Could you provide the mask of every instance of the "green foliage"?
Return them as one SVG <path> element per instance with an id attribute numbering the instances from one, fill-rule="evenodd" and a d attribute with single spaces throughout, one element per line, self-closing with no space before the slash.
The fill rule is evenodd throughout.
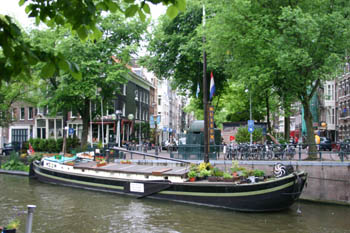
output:
<path id="1" fill-rule="evenodd" d="M 63 138 L 60 138 L 56 140 L 56 147 L 55 152 L 58 152 L 62 151 L 63 143 Z"/>
<path id="2" fill-rule="evenodd" d="M 38 151 L 43 151 L 47 152 L 48 150 L 48 141 L 44 139 L 43 139 L 41 140 L 40 141 L 38 147 Z"/>
<path id="3" fill-rule="evenodd" d="M 291 103 L 299 100 L 302 104 L 305 112 L 304 116 L 308 133 L 308 141 L 312 144 L 313 136 L 312 114 L 308 111 L 311 98 L 324 80 L 334 77 L 334 73 L 342 62 L 346 49 L 349 45 L 350 21 L 348 14 L 350 7 L 350 2 L 345 0 L 335 1 L 314 1 L 310 0 L 302 1 L 252 1 L 238 0 L 220 4 L 210 1 L 212 7 L 215 11 L 215 15 L 209 19 L 206 29 L 208 60 L 216 64 L 223 64 L 225 71 L 231 74 L 233 81 L 240 82 L 249 89 L 253 91 L 252 96 L 258 96 L 262 99 L 278 96 L 279 108 L 283 108 L 286 114 L 290 114 L 289 107 Z M 268 92 L 261 91 L 269 89 Z"/>
<path id="4" fill-rule="evenodd" d="M 278 138 L 277 141 L 281 144 L 289 143 L 289 141 L 287 141 L 283 138 Z"/>
<path id="5" fill-rule="evenodd" d="M 42 139 L 38 138 L 31 138 L 29 141 L 29 142 L 32 146 L 35 151 L 38 150 L 36 151 L 40 151 L 40 149 L 39 144 Z"/>
<path id="6" fill-rule="evenodd" d="M 48 152 L 52 153 L 53 152 L 57 152 L 56 149 L 56 140 L 52 139 L 48 139 L 47 142 L 47 148 Z"/>
<path id="7" fill-rule="evenodd" d="M 38 153 L 33 154 L 35 155 L 31 155 L 27 156 L 27 160 L 29 164 L 33 162 L 33 161 L 40 160 L 42 159 L 43 155 L 44 154 Z"/>
<path id="8" fill-rule="evenodd" d="M 10 222 L 6 227 L 8 230 L 13 229 L 18 229 L 20 225 L 20 220 L 18 219 L 14 219 L 10 221 Z"/>
<path id="9" fill-rule="evenodd" d="M 25 10 L 29 17 L 34 18 L 37 25 L 41 22 L 45 23 L 49 28 L 61 27 L 65 27 L 69 29 L 83 40 L 89 39 L 93 40 L 100 39 L 102 36 L 100 29 L 97 25 L 104 12 L 116 13 L 118 11 L 123 13 L 128 17 L 134 16 L 137 11 L 141 20 L 145 21 L 145 14 L 150 14 L 150 9 L 147 2 L 154 4 L 162 3 L 170 8 L 172 18 L 179 10 L 184 11 L 185 7 L 185 0 L 147 0 L 137 3 L 133 0 L 126 0 L 119 2 L 108 0 L 101 1 L 83 0 L 74 0 L 70 1 L 62 0 L 58 0 L 53 3 L 51 0 L 19 0 L 20 5 L 27 3 Z M 81 79 L 82 75 L 73 63 L 66 60 L 62 54 L 58 53 L 49 53 L 39 48 L 34 44 L 26 42 L 23 38 L 23 33 L 19 27 L 12 21 L 12 18 L 6 15 L 0 15 L 0 28 L 1 34 L 0 47 L 2 52 L 0 55 L 0 74 L 1 80 L 9 80 L 16 77 L 27 78 L 31 77 L 31 67 L 41 62 L 45 63 L 41 71 L 42 77 L 47 78 L 61 71 L 67 72 L 74 77 Z M 66 63 L 72 65 L 61 65 Z"/>
<path id="10" fill-rule="evenodd" d="M 67 138 L 66 141 L 67 148 L 71 149 L 78 148 L 79 144 L 80 146 L 79 138 L 75 137 L 71 138 Z"/>
<path id="11" fill-rule="evenodd" d="M 198 177 L 198 173 L 196 171 L 192 170 L 190 170 L 187 175 L 190 179 L 191 178 Z"/>
<path id="12" fill-rule="evenodd" d="M 30 139 L 29 142 L 32 146 L 35 151 L 38 152 L 50 152 L 50 153 L 54 152 L 59 152 L 62 150 L 63 142 L 63 138 L 60 138 L 56 140 L 52 139 L 43 139 L 37 138 L 35 139 Z M 78 138 L 74 137 L 75 138 L 67 138 L 67 148 L 71 149 L 76 148 L 78 148 L 80 144 L 80 142 Z"/>
<path id="13" fill-rule="evenodd" d="M 78 79 L 66 74 L 56 73 L 48 79 L 42 82 L 41 89 L 41 106 L 47 106 L 50 110 L 50 114 L 54 115 L 60 112 L 64 115 L 69 111 L 73 111 L 79 114 L 82 118 L 83 123 L 82 138 L 81 145 L 85 145 L 87 141 L 87 129 L 90 118 L 90 114 L 89 109 L 90 103 L 104 103 L 103 115 L 105 115 L 106 109 L 114 111 L 114 103 L 116 94 L 120 91 L 121 84 L 127 83 L 130 74 L 126 66 L 130 60 L 130 56 L 136 52 L 143 33 L 146 29 L 146 24 L 136 20 L 126 20 L 124 16 L 119 13 L 114 13 L 100 19 L 98 25 L 105 38 L 101 40 L 83 42 L 76 36 L 69 35 L 68 31 L 63 29 L 58 30 L 32 31 L 32 41 L 43 49 L 55 52 L 62 52 L 69 60 L 77 65 L 82 77 Z M 98 118 L 102 115 L 101 108 L 94 108 L 92 114 L 91 118 Z M 149 126 L 143 128 L 149 134 Z M 63 63 L 62 66 L 70 66 L 70 64 Z M 98 94 L 95 89 L 99 90 Z"/>
<path id="14" fill-rule="evenodd" d="M 27 151 L 29 148 L 29 143 L 30 142 L 26 141 L 22 143 L 22 150 Z"/>
<path id="15" fill-rule="evenodd" d="M 206 177 L 211 176 L 212 173 L 211 170 L 202 169 L 201 171 L 200 169 L 199 176 L 200 177 Z"/>
<path id="16" fill-rule="evenodd" d="M 23 163 L 21 162 L 19 158 L 15 153 L 11 153 L 10 158 L 10 160 L 9 160 L 2 165 L 1 168 L 5 170 L 10 170 L 25 171 L 29 172 L 29 166 L 27 166 Z"/>
<path id="17" fill-rule="evenodd" d="M 265 175 L 264 171 L 256 169 L 253 171 L 253 175 L 257 177 L 263 177 Z"/>
<path id="18" fill-rule="evenodd" d="M 212 175 L 218 177 L 222 177 L 224 174 L 224 172 L 218 168 L 216 167 L 214 167 L 212 171 Z"/>
<path id="19" fill-rule="evenodd" d="M 247 127 L 242 127 L 238 128 L 236 136 L 236 142 L 241 143 L 250 142 L 250 134 Z M 253 132 L 253 142 L 260 142 L 262 139 L 262 129 L 260 128 L 255 128 Z"/>
<path id="20" fill-rule="evenodd" d="M 226 179 L 230 179 L 234 177 L 230 174 L 225 172 L 223 174 L 223 178 Z"/>
<path id="21" fill-rule="evenodd" d="M 202 87 L 203 68 L 202 57 L 203 53 L 202 38 L 202 34 L 200 30 L 202 23 L 202 1 L 187 1 L 186 12 L 177 14 L 177 10 L 173 7 L 169 7 L 167 13 L 172 17 L 178 15 L 172 20 L 166 17 L 160 18 L 159 23 L 150 36 L 148 34 L 149 43 L 148 48 L 149 54 L 142 59 L 143 63 L 147 68 L 155 73 L 157 77 L 169 79 L 172 78 L 172 87 L 183 93 L 187 93 L 189 89 L 192 96 L 195 96 L 198 82 Z M 208 66 L 207 76 L 210 77 L 210 71 L 213 71 L 215 79 L 216 95 L 219 96 L 226 83 L 226 77 L 221 66 Z M 207 9 L 209 15 L 212 9 Z M 201 91 L 200 96 L 203 96 Z M 208 79 L 209 86 L 209 77 Z"/>

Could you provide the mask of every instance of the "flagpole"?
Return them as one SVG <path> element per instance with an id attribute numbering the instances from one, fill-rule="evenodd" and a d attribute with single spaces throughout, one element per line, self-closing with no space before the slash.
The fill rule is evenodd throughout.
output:
<path id="1" fill-rule="evenodd" d="M 207 77 L 206 73 L 207 71 L 207 67 L 205 46 L 206 40 L 205 35 L 203 35 L 203 92 L 204 122 L 204 162 L 207 163 L 209 162 L 209 130 L 208 132 L 209 127 L 208 110 L 208 90 Z M 205 6 L 203 3 L 203 27 L 205 27 Z"/>

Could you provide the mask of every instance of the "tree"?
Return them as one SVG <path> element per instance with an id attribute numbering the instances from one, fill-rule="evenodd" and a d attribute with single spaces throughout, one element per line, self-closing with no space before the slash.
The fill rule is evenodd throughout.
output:
<path id="1" fill-rule="evenodd" d="M 29 83 L 26 81 L 12 79 L 8 82 L 2 81 L 2 85 L 0 85 L 0 127 L 7 127 L 14 119 L 11 112 L 12 108 L 11 107 L 15 102 L 20 103 L 27 103 L 31 104 L 35 106 L 38 100 L 33 95 L 32 88 L 35 86 L 33 82 Z"/>
<path id="2" fill-rule="evenodd" d="M 64 53 L 67 58 L 79 66 L 83 78 L 77 79 L 68 74 L 60 73 L 56 73 L 51 77 L 42 83 L 44 99 L 41 104 L 49 107 L 50 113 L 54 115 L 61 111 L 64 116 L 70 111 L 77 112 L 81 117 L 83 122 L 82 141 L 82 146 L 86 145 L 90 118 L 90 103 L 99 103 L 103 102 L 104 112 L 109 109 L 115 110 L 113 102 L 122 84 L 127 82 L 127 77 L 129 70 L 125 67 L 130 57 L 135 51 L 143 33 L 147 25 L 136 20 L 125 20 L 124 16 L 117 14 L 112 14 L 103 18 L 99 23 L 99 27 L 103 34 L 104 40 L 82 42 L 77 36 L 70 35 L 66 30 L 54 31 L 50 30 L 46 31 L 36 31 L 34 34 L 33 42 L 47 49 L 51 48 L 55 51 Z M 102 116 L 100 108 L 96 108 L 92 114 Z"/>
<path id="3" fill-rule="evenodd" d="M 150 8 L 148 3 L 157 4 L 161 3 L 168 6 L 167 13 L 172 18 L 176 16 L 179 10 L 184 12 L 186 5 L 184 0 L 144 0 L 139 3 L 135 0 L 125 0 L 121 1 L 105 0 L 96 1 L 92 0 L 19 0 L 19 6 L 28 3 L 25 10 L 29 17 L 35 18 L 37 24 L 42 22 L 51 28 L 58 26 L 68 28 L 78 35 L 83 40 L 89 38 L 93 40 L 98 39 L 103 35 L 96 25 L 100 16 L 107 12 L 111 13 L 118 12 L 122 12 L 127 17 L 133 17 L 137 12 L 139 16 L 144 22 L 146 14 L 150 14 Z M 78 66 L 73 65 L 61 54 L 51 54 L 37 48 L 35 44 L 31 44 L 24 41 L 22 32 L 9 16 L 0 15 L 0 80 L 4 80 L 8 81 L 12 78 L 16 77 L 27 78 L 31 78 L 31 67 L 41 62 L 45 63 L 42 74 L 45 78 L 51 76 L 60 70 L 67 72 L 74 76 L 81 77 Z"/>
<path id="4" fill-rule="evenodd" d="M 172 21 L 166 17 L 162 17 L 159 23 L 152 33 L 148 38 L 149 42 L 148 49 L 149 55 L 145 56 L 141 61 L 147 68 L 155 73 L 157 77 L 165 79 L 171 79 L 173 83 L 173 87 L 187 94 L 190 89 L 190 95 L 195 96 L 198 83 L 202 85 L 203 69 L 203 41 L 202 34 L 199 29 L 202 23 L 202 1 L 192 1 L 188 3 L 187 11 L 179 13 Z M 225 84 L 225 76 L 221 67 L 210 66 L 207 70 L 207 76 L 209 77 L 211 71 L 213 72 L 215 81 L 216 91 L 215 95 L 219 96 Z M 208 78 L 208 86 L 210 80 Z"/>
<path id="5" fill-rule="evenodd" d="M 258 0 L 249 1 L 238 0 L 230 2 L 225 1 L 219 8 L 216 14 L 209 23 L 209 28 L 207 36 L 209 44 L 209 52 L 211 59 L 224 64 L 225 70 L 230 70 L 236 78 L 252 85 L 263 83 L 259 87 L 269 87 L 281 96 L 285 106 L 288 106 L 295 98 L 302 103 L 304 110 L 304 117 L 307 127 L 307 140 L 308 144 L 314 144 L 314 132 L 310 107 L 310 100 L 323 80 L 327 79 L 335 69 L 349 43 L 347 39 L 349 34 L 349 19 L 348 15 L 350 3 L 344 0 L 334 1 L 325 0 L 317 1 L 289 1 L 273 2 L 265 0 Z M 315 158 L 316 146 L 310 146 L 309 158 Z"/>

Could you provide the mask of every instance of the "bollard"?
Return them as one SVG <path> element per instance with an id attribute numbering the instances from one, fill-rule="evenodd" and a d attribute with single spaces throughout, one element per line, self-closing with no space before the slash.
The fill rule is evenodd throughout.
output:
<path id="1" fill-rule="evenodd" d="M 26 226 L 25 233 L 31 233 L 32 231 L 32 223 L 34 210 L 36 207 L 36 205 L 27 205 L 28 209 L 27 221 Z"/>
<path id="2" fill-rule="evenodd" d="M 320 157 L 320 161 L 322 161 L 322 153 L 320 149 L 319 153 Z"/>
<path id="3" fill-rule="evenodd" d="M 155 155 L 158 155 L 158 146 L 155 146 Z"/>
<path id="4" fill-rule="evenodd" d="M 302 145 L 300 143 L 299 145 L 299 161 L 301 161 L 301 149 Z"/>

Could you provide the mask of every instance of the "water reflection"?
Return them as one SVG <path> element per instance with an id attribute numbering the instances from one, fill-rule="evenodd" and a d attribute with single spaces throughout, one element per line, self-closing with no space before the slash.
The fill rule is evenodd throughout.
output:
<path id="1" fill-rule="evenodd" d="M 89 232 L 136 232 L 154 233 L 168 232 L 172 233 L 183 232 L 218 232 L 222 233 L 231 232 L 249 232 L 314 233 L 326 232 L 343 233 L 350 232 L 350 208 L 348 207 L 300 203 L 301 214 L 297 214 L 297 204 L 285 212 L 257 214 L 251 213 L 243 213 L 220 209 L 189 205 L 149 199 L 140 200 L 130 197 L 112 194 L 45 184 L 23 177 L 0 175 L 0 225 L 4 225 L 11 218 L 26 209 L 26 204 L 33 204 L 37 205 L 34 215 L 33 232 L 47 232 L 51 233 L 62 232 L 84 233 Z M 18 216 L 22 223 L 19 231 L 24 233 L 25 225 L 25 215 Z"/>

